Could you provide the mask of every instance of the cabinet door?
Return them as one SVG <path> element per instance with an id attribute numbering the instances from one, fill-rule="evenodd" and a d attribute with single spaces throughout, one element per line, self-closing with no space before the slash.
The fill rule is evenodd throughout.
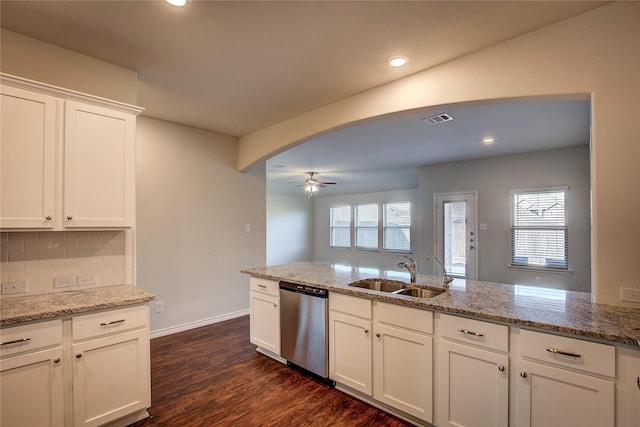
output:
<path id="1" fill-rule="evenodd" d="M 13 427 L 36 426 L 41 427 L 64 426 L 62 346 L 57 348 L 11 357 L 0 361 L 0 424 L 4 427 Z"/>
<path id="2" fill-rule="evenodd" d="M 372 395 L 372 364 L 371 321 L 331 311 L 329 317 L 329 357 L 330 379 L 368 395 Z"/>
<path id="3" fill-rule="evenodd" d="M 135 115 L 129 114 L 67 100 L 65 109 L 64 168 L 64 227 L 132 227 L 133 221 L 135 155 Z"/>
<path id="4" fill-rule="evenodd" d="M 640 426 L 640 351 L 632 348 L 621 347 L 617 349 L 618 363 L 618 377 L 616 395 L 616 402 L 618 415 L 616 423 L 620 426 Z"/>
<path id="5" fill-rule="evenodd" d="M 605 427 L 614 425 L 614 382 L 588 375 L 580 374 L 566 370 L 526 361 L 520 361 L 519 370 L 520 374 L 519 379 L 521 383 L 517 385 L 519 394 L 518 403 L 518 427 L 545 427 L 552 426 L 575 427 Z"/>
<path id="6" fill-rule="evenodd" d="M 56 114 L 57 102 L 54 97 L 2 85 L 0 101 L 1 120 L 0 125 L 0 228 L 52 228 L 54 223 L 55 195 L 55 180 Z"/>
<path id="7" fill-rule="evenodd" d="M 508 423 L 508 359 L 507 355 L 481 349 L 441 339 L 439 346 L 438 395 L 439 399 L 438 426 L 479 426 L 506 427 Z"/>
<path id="8" fill-rule="evenodd" d="M 431 423 L 433 411 L 432 379 L 433 349 L 432 337 L 428 335 L 417 333 L 376 323 L 373 354 L 374 366 L 374 392 L 373 397 L 377 400 Z"/>
<path id="9" fill-rule="evenodd" d="M 141 329 L 79 343 L 73 344 L 73 382 L 74 426 L 97 426 L 150 406 L 150 370 L 148 329 Z"/>
<path id="10" fill-rule="evenodd" d="M 279 298 L 257 292 L 251 292 L 250 309 L 250 342 L 277 355 L 280 355 L 280 319 Z"/>

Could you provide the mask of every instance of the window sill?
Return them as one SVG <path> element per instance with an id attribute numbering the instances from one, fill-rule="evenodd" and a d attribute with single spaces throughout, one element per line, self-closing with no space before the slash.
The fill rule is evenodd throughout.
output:
<path id="1" fill-rule="evenodd" d="M 573 274 L 573 271 L 569 270 L 558 269 L 542 267 L 523 266 L 517 265 L 507 265 L 507 268 L 513 270 L 529 271 L 534 272 L 539 272 L 564 275 L 569 275 Z"/>

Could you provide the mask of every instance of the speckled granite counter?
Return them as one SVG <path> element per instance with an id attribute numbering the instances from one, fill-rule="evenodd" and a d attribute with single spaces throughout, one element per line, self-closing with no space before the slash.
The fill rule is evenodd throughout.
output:
<path id="1" fill-rule="evenodd" d="M 118 285 L 82 290 L 77 290 L 38 295 L 8 298 L 2 298 L 0 306 L 0 326 L 4 327 L 22 323 L 85 313 L 93 311 L 117 308 L 124 306 L 144 303 L 154 298 L 152 294 L 141 288 L 131 285 Z"/>
<path id="2" fill-rule="evenodd" d="M 241 273 L 266 279 L 282 280 L 324 288 L 337 292 L 361 297 L 472 317 L 529 328 L 541 329 L 556 333 L 574 335 L 588 339 L 640 347 L 640 309 L 592 303 L 590 294 L 586 293 L 517 285 L 512 285 L 455 279 L 447 293 L 428 299 L 399 295 L 348 286 L 350 282 L 364 278 L 379 277 L 409 282 L 408 273 L 319 263 L 305 262 L 245 269 Z M 418 275 L 417 285 L 442 288 L 442 277 Z"/>

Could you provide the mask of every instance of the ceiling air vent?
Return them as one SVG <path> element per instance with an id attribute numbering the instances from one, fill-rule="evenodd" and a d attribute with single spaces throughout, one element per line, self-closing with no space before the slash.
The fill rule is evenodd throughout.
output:
<path id="1" fill-rule="evenodd" d="M 442 113 L 434 116 L 422 119 L 422 120 L 431 124 L 437 124 L 453 120 L 453 117 L 446 113 Z"/>

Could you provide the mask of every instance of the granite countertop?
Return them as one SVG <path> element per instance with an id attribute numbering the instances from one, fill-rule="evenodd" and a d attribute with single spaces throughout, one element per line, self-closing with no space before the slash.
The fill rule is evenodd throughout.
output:
<path id="1" fill-rule="evenodd" d="M 573 335 L 587 339 L 640 347 L 640 309 L 593 303 L 589 293 L 551 289 L 530 286 L 501 284 L 497 283 L 455 279 L 446 293 L 427 299 L 400 295 L 360 288 L 350 287 L 348 283 L 359 279 L 377 277 L 410 282 L 408 273 L 321 263 L 303 262 L 273 266 L 244 269 L 242 273 L 261 278 L 273 280 L 281 280 L 328 289 L 337 292 L 371 299 L 466 316 L 528 328 L 542 329 L 553 333 Z M 418 275 L 416 285 L 442 289 L 443 276 Z"/>
<path id="2" fill-rule="evenodd" d="M 23 323 L 81 314 L 93 311 L 117 308 L 125 306 L 139 304 L 147 302 L 154 298 L 154 295 L 141 288 L 131 285 L 116 285 L 82 290 L 77 290 L 28 296 L 5 298 L 0 299 L 0 327 L 11 326 Z"/>

